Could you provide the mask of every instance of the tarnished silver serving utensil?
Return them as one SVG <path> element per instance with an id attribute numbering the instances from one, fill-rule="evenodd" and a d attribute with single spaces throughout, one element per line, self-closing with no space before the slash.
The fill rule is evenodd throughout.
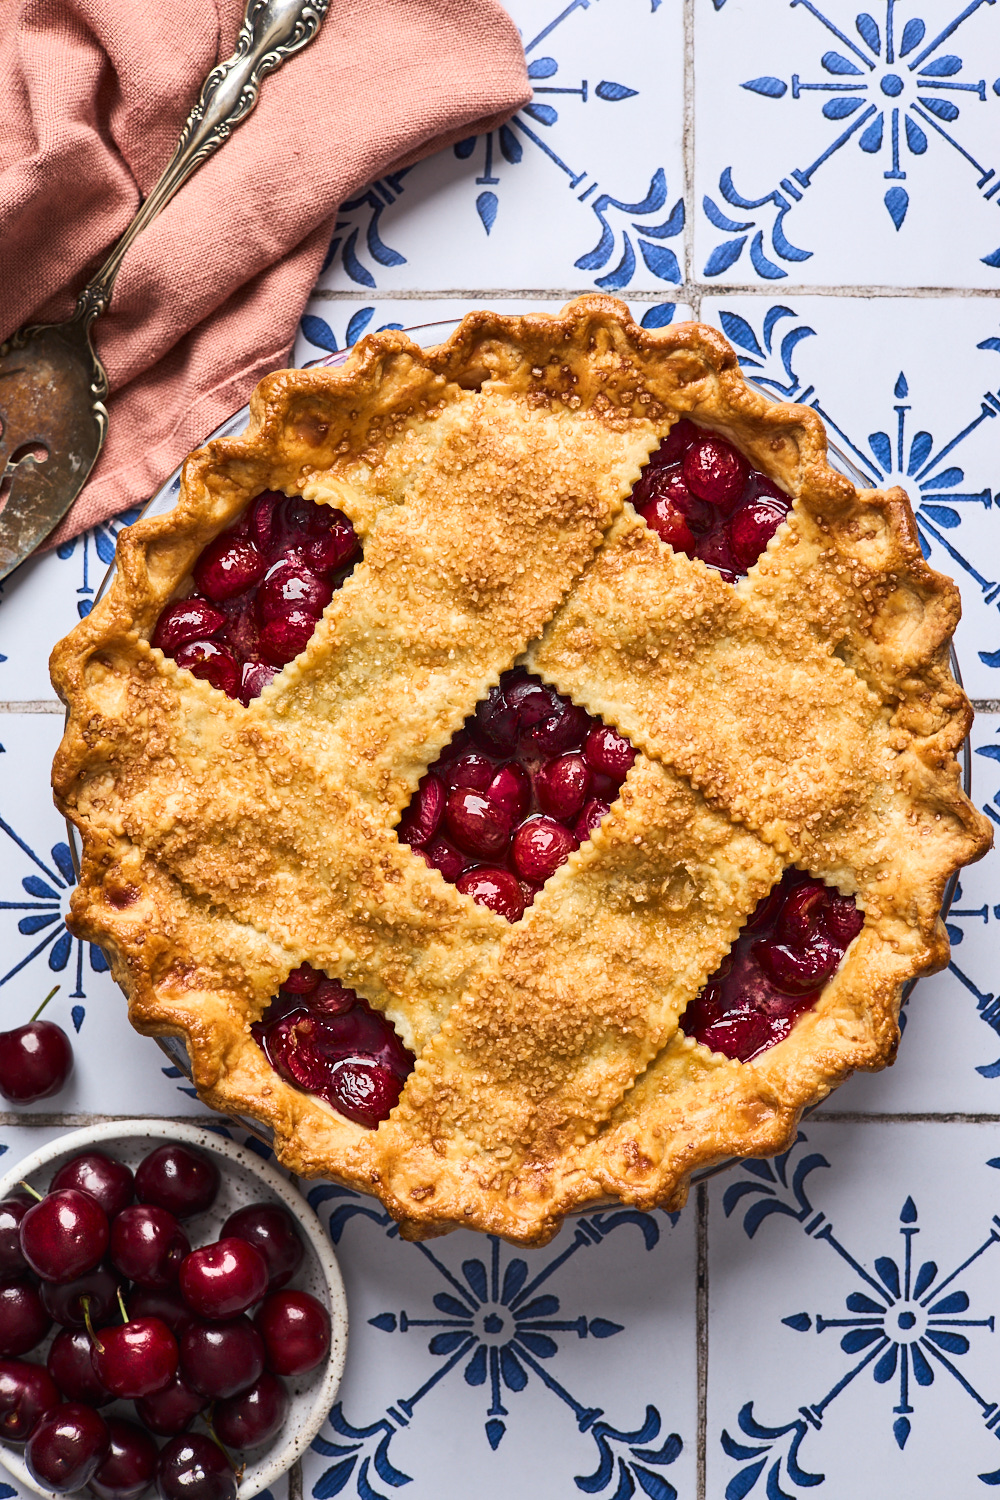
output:
<path id="1" fill-rule="evenodd" d="M 93 321 L 107 308 L 119 268 L 134 239 L 154 219 L 199 166 L 227 140 L 232 131 L 256 106 L 261 80 L 313 39 L 327 10 L 330 0 L 249 0 L 234 54 L 211 71 L 185 124 L 171 161 L 93 280 L 82 290 L 72 317 L 65 324 L 25 326 L 0 347 L 0 581 L 22 562 L 65 514 L 83 487 L 100 451 L 107 431 L 107 376 L 90 340 Z"/>

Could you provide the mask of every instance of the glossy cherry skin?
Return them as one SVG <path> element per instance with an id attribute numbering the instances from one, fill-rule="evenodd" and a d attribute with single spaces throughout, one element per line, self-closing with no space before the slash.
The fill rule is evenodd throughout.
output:
<path id="1" fill-rule="evenodd" d="M 112 1416 L 107 1422 L 109 1437 L 108 1452 L 89 1482 L 89 1489 L 101 1500 L 136 1500 L 154 1480 L 157 1474 L 159 1455 L 156 1445 L 147 1433 L 134 1423 Z"/>
<path id="2" fill-rule="evenodd" d="M 129 1318 L 155 1317 L 163 1321 L 178 1336 L 188 1324 L 194 1320 L 194 1314 L 184 1301 L 177 1286 L 173 1285 L 166 1288 L 149 1288 L 133 1287 L 126 1300 Z"/>
<path id="3" fill-rule="evenodd" d="M 111 1268 L 101 1265 L 70 1282 L 42 1282 L 39 1291 L 43 1305 L 53 1320 L 63 1326 L 81 1328 L 85 1325 L 84 1301 L 86 1302 L 92 1323 L 96 1325 L 107 1320 L 117 1308 L 117 1296 L 120 1280 Z"/>
<path id="4" fill-rule="evenodd" d="M 22 1219 L 20 1230 L 21 1250 L 31 1269 L 41 1277 L 55 1281 L 70 1281 L 96 1267 L 106 1254 L 109 1241 L 109 1226 L 107 1216 L 96 1200 L 86 1193 L 71 1188 L 55 1190 L 29 1208 Z"/>
<path id="5" fill-rule="evenodd" d="M 182 1144 L 171 1142 L 157 1148 L 144 1158 L 135 1174 L 136 1197 L 143 1203 L 154 1204 L 183 1219 L 205 1211 L 210 1208 L 217 1194 L 220 1180 L 219 1170 L 211 1159 L 202 1152 Z"/>
<path id="6" fill-rule="evenodd" d="M 47 1412 L 35 1428 L 25 1448 L 25 1463 L 33 1479 L 45 1489 L 66 1493 L 82 1488 L 93 1476 L 108 1451 L 109 1437 L 106 1423 L 96 1410 L 81 1403 L 63 1403 Z"/>
<path id="7" fill-rule="evenodd" d="M 0 1202 L 0 1278 L 21 1274 L 29 1269 L 21 1251 L 20 1242 L 20 1225 L 26 1211 L 34 1200 L 25 1195 L 14 1195 Z"/>
<path id="8" fill-rule="evenodd" d="M 52 1377 L 43 1366 L 13 1359 L 0 1359 L 0 1439 L 15 1442 L 26 1442 L 45 1413 L 60 1403 L 60 1394 Z"/>
<path id="9" fill-rule="evenodd" d="M 124 1276 L 141 1287 L 149 1289 L 167 1288 L 177 1282 L 181 1266 L 190 1249 L 190 1243 L 179 1222 L 172 1213 L 154 1204 L 140 1204 L 125 1208 L 111 1225 L 110 1256 L 113 1263 Z"/>
<path id="10" fill-rule="evenodd" d="M 261 1445 L 271 1440 L 283 1427 L 289 1408 L 289 1397 L 283 1381 L 266 1369 L 256 1383 L 241 1395 L 217 1403 L 213 1415 L 214 1426 L 220 1441 L 227 1447 L 243 1450 Z"/>
<path id="11" fill-rule="evenodd" d="M 186 1434 L 170 1440 L 161 1451 L 157 1481 L 160 1500 L 235 1500 L 238 1487 L 237 1478 L 221 1449 L 211 1439 L 200 1434 Z"/>
<path id="12" fill-rule="evenodd" d="M 579 813 L 586 799 L 590 780 L 590 773 L 584 757 L 578 753 L 569 753 L 549 761 L 538 774 L 535 785 L 539 802 L 543 812 L 559 820 L 571 820 Z"/>
<path id="13" fill-rule="evenodd" d="M 235 1237 L 245 1240 L 263 1256 L 268 1270 L 269 1290 L 276 1290 L 285 1285 L 296 1272 L 304 1257 L 304 1246 L 292 1216 L 282 1205 L 275 1203 L 257 1203 L 237 1210 L 225 1222 L 220 1233 L 220 1240 Z"/>
<path id="14" fill-rule="evenodd" d="M 70 1188 L 87 1193 L 96 1200 L 110 1220 L 133 1202 L 134 1180 L 132 1171 L 124 1164 L 98 1151 L 89 1151 L 78 1155 L 62 1165 L 52 1178 L 49 1191 Z"/>
<path id="15" fill-rule="evenodd" d="M 63 1089 L 72 1068 L 73 1056 L 70 1040 L 60 1026 L 48 1020 L 36 1020 L 0 1034 L 0 1092 L 8 1101 L 19 1104 L 31 1103 L 53 1095 Z"/>
<path id="16" fill-rule="evenodd" d="M 0 1355 L 19 1356 L 28 1352 L 45 1336 L 51 1326 L 51 1320 L 43 1305 L 37 1288 L 23 1276 L 0 1281 Z"/>
<path id="17" fill-rule="evenodd" d="M 682 462 L 682 473 L 687 487 L 695 497 L 726 511 L 732 509 L 741 497 L 749 472 L 749 465 L 731 444 L 711 433 L 704 433 L 685 452 Z"/>
<path id="18" fill-rule="evenodd" d="M 443 817 L 446 792 L 442 781 L 434 775 L 427 775 L 419 783 L 416 794 L 400 820 L 397 830 L 397 838 L 415 848 L 422 847 L 437 833 Z"/>
<path id="19" fill-rule="evenodd" d="M 194 580 L 200 592 L 212 603 L 219 604 L 237 595 L 257 582 L 264 574 L 266 563 L 251 541 L 232 537 L 229 533 L 224 532 L 204 548 L 195 565 Z"/>
<path id="20" fill-rule="evenodd" d="M 456 883 L 456 889 L 511 922 L 517 922 L 523 914 L 525 906 L 524 894 L 518 881 L 511 873 L 503 869 L 480 866 L 463 874 Z"/>
<path id="21" fill-rule="evenodd" d="M 179 601 L 167 607 L 160 616 L 151 639 L 151 645 L 171 655 L 182 645 L 194 640 L 211 638 L 225 626 L 227 618 L 226 614 L 204 599 L 193 598 Z"/>
<path id="22" fill-rule="evenodd" d="M 259 1301 L 267 1290 L 269 1278 L 267 1263 L 259 1250 L 245 1239 L 228 1237 L 194 1251 L 181 1264 L 179 1286 L 184 1299 L 196 1314 L 203 1318 L 223 1320 L 235 1317 Z"/>
<path id="23" fill-rule="evenodd" d="M 225 644 L 211 640 L 201 639 L 181 645 L 172 655 L 178 666 L 191 672 L 193 676 L 205 680 L 228 696 L 235 696 L 241 680 L 241 672 L 235 655 Z"/>
<path id="24" fill-rule="evenodd" d="M 540 816 L 524 821 L 515 835 L 512 845 L 512 856 L 515 867 L 521 878 L 537 885 L 543 884 L 567 858 L 576 846 L 576 839 L 562 824 L 550 818 Z"/>
<path id="25" fill-rule="evenodd" d="M 506 848 L 511 832 L 511 818 L 506 811 L 483 794 L 468 788 L 458 787 L 450 792 L 445 803 L 445 823 L 451 837 L 460 848 L 475 857 L 488 859 L 499 854 Z"/>
<path id="26" fill-rule="evenodd" d="M 178 1372 L 169 1384 L 159 1391 L 137 1400 L 135 1404 L 136 1412 L 145 1427 L 160 1436 L 175 1436 L 186 1430 L 196 1415 L 204 1409 L 208 1401 L 205 1395 L 193 1390 Z"/>
<path id="27" fill-rule="evenodd" d="M 247 1317 L 241 1316 L 225 1323 L 193 1323 L 182 1333 L 180 1344 L 182 1377 L 190 1387 L 214 1399 L 222 1399 L 239 1394 L 255 1382 L 264 1368 L 265 1350 L 261 1335 Z M 272 1295 L 282 1296 L 287 1294 L 280 1292 Z"/>
<path id="28" fill-rule="evenodd" d="M 59 1332 L 50 1347 L 47 1363 L 48 1372 L 66 1400 L 99 1407 L 106 1405 L 115 1398 L 102 1383 L 93 1367 L 91 1338 L 85 1331 L 66 1328 Z"/>
<path id="29" fill-rule="evenodd" d="M 303 1374 L 317 1367 L 328 1356 L 331 1339 L 331 1326 L 329 1313 L 317 1299 L 307 1292 L 291 1289 L 269 1294 L 256 1315 L 255 1324 L 265 1344 L 268 1367 L 276 1374 L 291 1376 Z"/>
<path id="30" fill-rule="evenodd" d="M 98 1329 L 92 1353 L 93 1365 L 98 1378 L 117 1397 L 133 1399 L 151 1394 L 169 1384 L 178 1369 L 179 1356 L 177 1340 L 166 1324 L 155 1318 L 140 1318 L 121 1325 Z"/>

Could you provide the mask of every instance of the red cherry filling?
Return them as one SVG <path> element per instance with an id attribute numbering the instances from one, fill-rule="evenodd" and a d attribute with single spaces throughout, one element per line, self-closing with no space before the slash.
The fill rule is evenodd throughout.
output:
<path id="1" fill-rule="evenodd" d="M 787 515 L 792 502 L 767 476 L 754 468 L 730 442 L 683 419 L 676 424 L 651 457 L 632 493 L 632 503 L 648 526 L 676 552 L 700 559 L 733 583 L 754 565 Z"/>
<path id="2" fill-rule="evenodd" d="M 204 548 L 193 569 L 195 592 L 163 609 L 151 637 L 151 644 L 228 696 L 249 704 L 284 666 L 305 648 L 327 603 L 350 574 L 361 553 L 352 524 L 341 511 L 297 497 L 268 490 L 255 499 L 241 517 Z"/>
<path id="3" fill-rule="evenodd" d="M 726 958 L 682 1015 L 680 1024 L 685 1033 L 717 1052 L 746 1063 L 787 1036 L 800 1015 L 815 1004 L 825 984 L 835 974 L 852 939 L 860 932 L 865 918 L 853 899 L 800 871 L 790 868 L 749 918 Z"/>
<path id="4" fill-rule="evenodd" d="M 405 1048 L 389 1021 L 357 994 L 305 964 L 293 972 L 252 1031 L 272 1067 L 286 1081 L 324 1100 L 353 1122 L 373 1129 L 392 1112 L 414 1063 L 413 1055 Z"/>
<path id="5" fill-rule="evenodd" d="M 589 837 L 616 798 L 637 753 L 627 739 L 520 667 L 505 673 L 424 776 L 400 820 L 396 835 L 461 891 L 514 923 L 539 889 L 579 844 Z"/>

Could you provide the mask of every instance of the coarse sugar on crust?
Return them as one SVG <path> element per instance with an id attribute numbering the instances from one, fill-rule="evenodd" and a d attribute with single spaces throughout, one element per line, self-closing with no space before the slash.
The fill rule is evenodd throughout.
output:
<path id="1" fill-rule="evenodd" d="M 69 925 L 106 949 L 139 1031 L 184 1037 L 204 1101 L 268 1124 L 285 1165 L 377 1194 L 414 1239 L 472 1226 L 526 1245 L 545 1243 L 567 1212 L 612 1199 L 647 1208 L 682 1203 L 691 1171 L 732 1154 L 768 1154 L 788 1146 L 801 1112 L 849 1075 L 893 1060 L 903 985 L 948 961 L 940 906 L 948 877 L 989 847 L 989 826 L 963 795 L 956 756 L 972 714 L 947 665 L 959 591 L 924 562 L 904 491 L 859 491 L 827 464 L 824 426 L 811 408 L 768 401 L 748 386 L 724 337 L 702 324 L 643 330 L 614 298 L 580 297 L 554 316 L 472 313 L 441 347 L 424 351 L 395 330 L 366 337 L 339 370 L 279 371 L 257 386 L 245 435 L 213 441 L 186 460 L 177 507 L 122 530 L 111 588 L 52 655 L 52 679 L 70 714 L 52 774 L 57 802 L 80 832 L 84 858 Z M 519 661 L 631 740 L 640 753 L 611 812 L 514 925 L 462 894 L 396 837 L 395 824 L 423 774 L 504 671 Z M 198 553 L 258 495 L 271 488 L 343 510 L 362 540 L 364 556 L 328 606 L 307 646 L 247 708 L 194 677 L 149 643 L 161 610 L 185 592 Z M 793 864 L 855 898 L 866 922 L 816 1004 L 779 1043 L 746 1064 L 717 1055 L 679 1030 L 678 1021 L 760 900 Z M 397 1106 L 377 1130 L 365 1129 L 281 1079 L 249 1032 L 292 969 L 305 962 L 334 976 L 386 1015 L 418 1058 Z M 627 501 L 644 463 L 681 416 L 727 438 L 794 500 L 787 519 L 737 586 L 659 541 Z"/>

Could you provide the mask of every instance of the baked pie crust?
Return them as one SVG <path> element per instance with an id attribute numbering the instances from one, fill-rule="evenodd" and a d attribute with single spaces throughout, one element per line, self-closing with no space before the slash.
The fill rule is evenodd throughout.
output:
<path id="1" fill-rule="evenodd" d="M 376 1194 L 413 1239 L 470 1226 L 527 1245 L 547 1242 L 567 1212 L 615 1199 L 645 1209 L 682 1205 L 690 1173 L 732 1155 L 769 1155 L 790 1145 L 800 1113 L 853 1072 L 893 1061 L 903 985 L 946 964 L 949 946 L 939 912 L 948 876 L 987 851 L 990 827 L 962 793 L 956 756 L 972 714 L 949 669 L 948 648 L 960 612 L 957 586 L 926 566 L 905 492 L 861 492 L 827 464 L 824 426 L 809 407 L 768 402 L 746 384 L 732 348 L 715 329 L 692 323 L 645 331 L 615 299 L 588 295 L 554 316 L 471 313 L 445 345 L 425 352 L 394 330 L 366 337 L 339 370 L 277 371 L 256 388 L 246 435 L 212 442 L 186 460 L 177 508 L 120 533 L 117 573 L 107 594 L 52 654 L 52 679 L 70 714 L 52 776 L 58 804 L 80 831 L 84 858 L 69 925 L 106 950 L 140 1032 L 183 1037 L 205 1103 L 266 1122 L 285 1166 Z M 640 753 L 612 810 L 514 925 L 463 895 L 396 838 L 394 827 L 422 775 L 504 670 L 516 660 L 628 737 Z M 364 558 L 330 603 L 308 647 L 246 708 L 148 645 L 161 609 L 185 591 L 198 552 L 268 487 L 341 508 L 363 540 Z M 854 896 L 866 919 L 838 971 L 787 1038 L 746 1064 L 709 1051 L 678 1028 L 678 1017 L 724 957 L 748 915 L 791 864 Z M 274 1073 L 249 1031 L 291 970 L 306 961 L 334 976 L 386 1014 L 418 1059 L 397 1107 L 376 1131 L 358 1126 Z M 788 520 L 738 585 L 659 542 L 627 502 L 642 465 L 681 415 L 724 436 L 795 499 Z"/>

